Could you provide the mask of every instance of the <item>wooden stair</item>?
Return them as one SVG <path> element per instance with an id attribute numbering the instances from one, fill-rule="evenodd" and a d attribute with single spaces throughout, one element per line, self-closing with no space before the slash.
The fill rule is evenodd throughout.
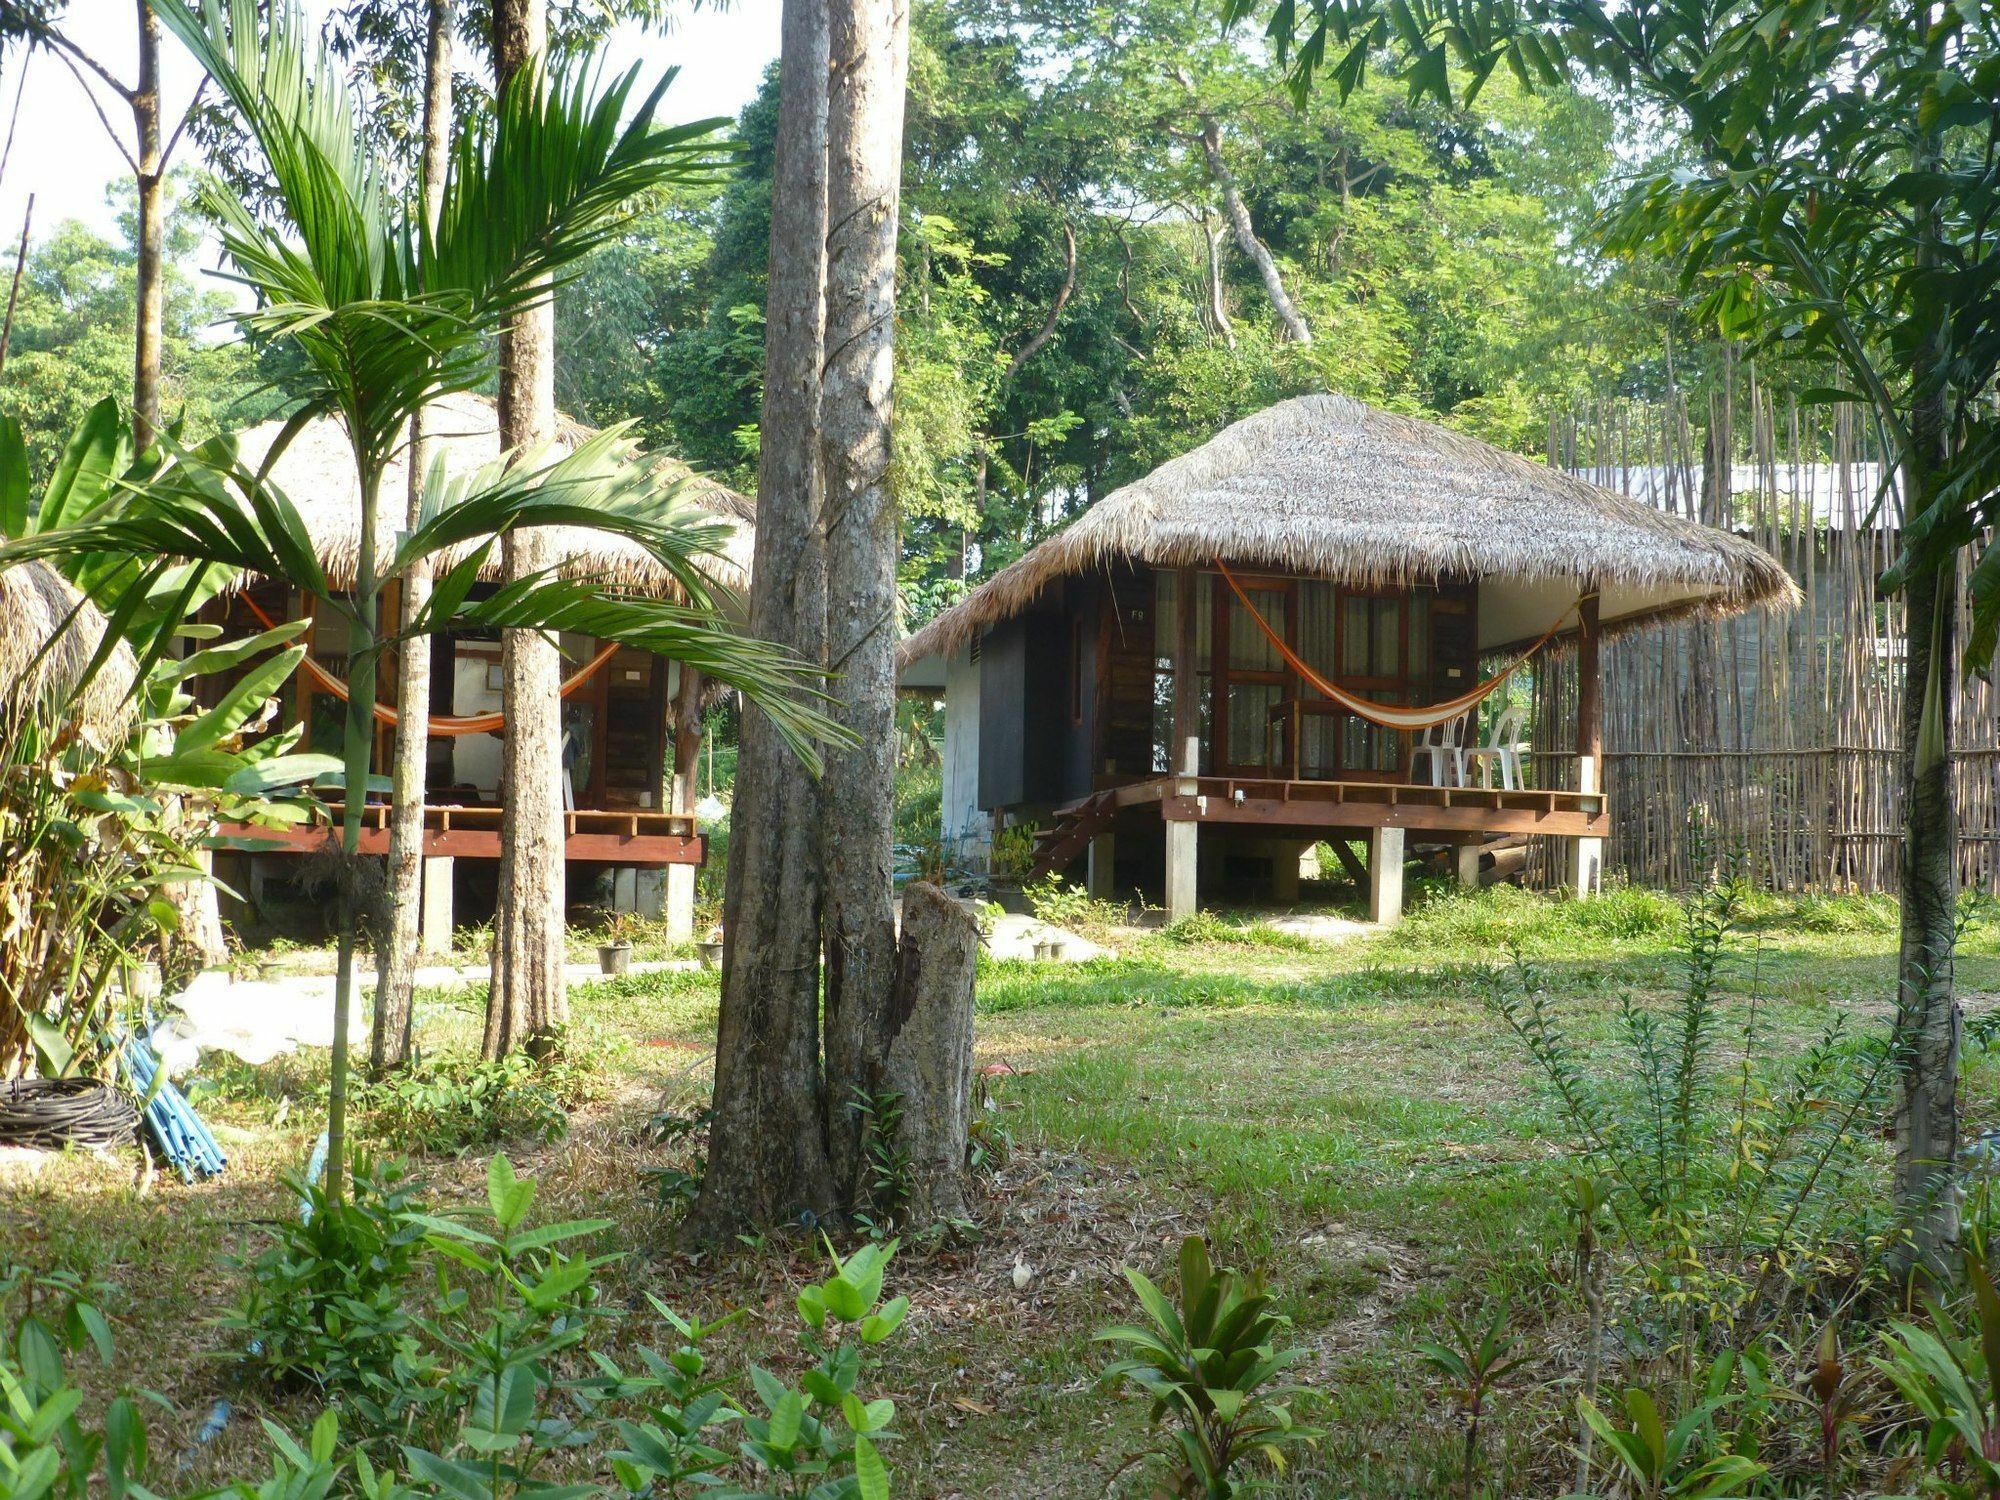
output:
<path id="1" fill-rule="evenodd" d="M 1029 880 L 1039 880 L 1065 869 L 1086 851 L 1092 839 L 1107 829 L 1116 819 L 1118 808 L 1115 790 L 1101 791 L 1057 811 L 1050 826 L 1037 832 Z"/>

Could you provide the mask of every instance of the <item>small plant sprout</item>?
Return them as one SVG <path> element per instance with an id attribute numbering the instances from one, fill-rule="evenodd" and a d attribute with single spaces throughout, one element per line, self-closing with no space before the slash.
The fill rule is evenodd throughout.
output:
<path id="1" fill-rule="evenodd" d="M 1173 1494 L 1224 1500 L 1245 1493 L 1252 1484 L 1239 1473 L 1250 1461 L 1259 1459 L 1282 1471 L 1286 1447 L 1317 1442 L 1320 1430 L 1295 1424 L 1284 1401 L 1304 1388 L 1272 1382 L 1306 1355 L 1303 1349 L 1278 1347 L 1276 1340 L 1291 1321 L 1272 1310 L 1258 1280 L 1213 1269 L 1207 1247 L 1199 1237 L 1189 1235 L 1180 1247 L 1180 1309 L 1141 1273 L 1124 1269 L 1151 1326 L 1110 1326 L 1093 1335 L 1126 1353 L 1105 1370 L 1105 1381 L 1130 1383 L 1152 1399 L 1152 1420 L 1173 1422 Z"/>
<path id="2" fill-rule="evenodd" d="M 1525 1356 L 1512 1354 L 1518 1339 L 1503 1332 L 1508 1308 L 1504 1301 L 1496 1304 L 1483 1324 L 1476 1327 L 1452 1314 L 1447 1318 L 1453 1341 L 1449 1344 L 1428 1342 L 1417 1345 L 1421 1358 L 1448 1381 L 1448 1392 L 1458 1404 L 1464 1429 L 1464 1450 L 1461 1468 L 1461 1489 L 1466 1496 L 1471 1496 L 1479 1464 L 1479 1429 L 1488 1401 L 1501 1380 L 1523 1363 Z"/>
<path id="3" fill-rule="evenodd" d="M 1579 1410 L 1610 1456 L 1603 1464 L 1624 1494 L 1638 1500 L 1700 1500 L 1743 1493 L 1747 1485 L 1765 1475 L 1765 1466 L 1753 1458 L 1733 1452 L 1708 1455 L 1714 1417 L 1732 1398 L 1712 1398 L 1696 1404 L 1670 1426 L 1663 1417 L 1652 1394 L 1643 1388 L 1627 1389 L 1624 1400 L 1625 1422 L 1621 1424 L 1587 1398 L 1579 1398 Z"/>
<path id="4" fill-rule="evenodd" d="M 1846 1432 L 1866 1415 L 1857 1405 L 1857 1393 L 1847 1365 L 1842 1361 L 1837 1324 L 1829 1320 L 1822 1331 L 1807 1384 L 1818 1422 L 1821 1466 L 1825 1495 L 1832 1500 L 1840 1494 L 1840 1454 Z"/>

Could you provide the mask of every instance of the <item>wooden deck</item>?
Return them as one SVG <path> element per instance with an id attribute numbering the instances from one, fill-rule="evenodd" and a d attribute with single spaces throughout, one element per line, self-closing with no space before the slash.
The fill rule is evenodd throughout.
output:
<path id="1" fill-rule="evenodd" d="M 1254 825 L 1273 829 L 1338 830 L 1402 829 L 1442 843 L 1519 833 L 1599 839 L 1609 834 L 1609 818 L 1604 795 L 1563 791 L 1467 788 L 1376 782 L 1163 776 L 1115 788 L 1109 795 L 1120 808 L 1158 803 L 1165 821 Z"/>
<path id="2" fill-rule="evenodd" d="M 664 812 L 582 809 L 564 812 L 565 858 L 571 862 L 648 868 L 703 863 L 706 845 L 694 817 Z M 424 855 L 431 858 L 499 859 L 502 809 L 494 806 L 426 805 Z M 265 853 L 305 853 L 321 849 L 330 835 L 337 839 L 344 811 L 342 803 L 325 803 L 327 821 L 290 829 L 268 829 L 245 824 L 225 824 L 219 831 L 230 847 Z M 374 856 L 389 852 L 389 806 L 372 802 L 364 808 L 360 851 Z"/>

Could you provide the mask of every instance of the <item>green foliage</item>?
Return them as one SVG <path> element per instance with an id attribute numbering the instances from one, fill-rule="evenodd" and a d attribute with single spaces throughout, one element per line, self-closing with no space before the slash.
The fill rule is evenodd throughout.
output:
<path id="1" fill-rule="evenodd" d="M 1422 953 L 1457 951 L 1475 955 L 1516 950 L 1535 955 L 1564 955 L 1605 943 L 1670 945 L 1684 929 L 1685 915 L 1679 903 L 1665 893 L 1630 885 L 1608 887 L 1601 895 L 1580 901 L 1501 884 L 1474 893 L 1451 885 L 1426 885 L 1401 923 L 1384 940 L 1384 946 L 1397 952 Z"/>
<path id="2" fill-rule="evenodd" d="M 1934 1301 L 1929 1304 L 1929 1327 L 1897 1320 L 1880 1336 L 1884 1352 L 1872 1362 L 1918 1414 L 1923 1426 L 1917 1451 L 1924 1469 L 1933 1473 L 1937 1495 L 1971 1497 L 1993 1493 L 2000 1485 L 2000 1300 L 1983 1256 L 1968 1250 L 1964 1261 L 1974 1326 L 1966 1331 L 1947 1309 Z"/>
<path id="3" fill-rule="evenodd" d="M 1806 1045 L 1775 1049 L 1761 1028 L 1757 995 L 1743 1003 L 1741 1031 L 1725 1044 L 1724 982 L 1742 903 L 1742 887 L 1725 881 L 1687 898 L 1682 913 L 1681 986 L 1661 1008 L 1622 995 L 1612 1042 L 1583 1041 L 1563 1023 L 1540 972 L 1523 958 L 1492 980 L 1488 1000 L 1550 1084 L 1584 1175 L 1614 1184 L 1609 1193 L 1596 1192 L 1634 1260 L 1646 1294 L 1634 1315 L 1664 1320 L 1685 1363 L 1705 1342 L 1742 1349 L 1768 1329 L 1823 1276 L 1845 1285 L 1879 1276 L 1889 1225 L 1847 1186 L 1866 1170 L 1872 1124 L 1887 1100 L 1894 1053 L 1887 1041 L 1851 1037 L 1843 1016 L 1829 1020 Z"/>
<path id="4" fill-rule="evenodd" d="M 1448 1316 L 1451 1343 L 1423 1342 L 1416 1347 L 1424 1362 L 1446 1381 L 1448 1394 L 1459 1406 L 1466 1435 L 1460 1480 L 1465 1494 L 1471 1496 L 1479 1463 L 1479 1428 L 1489 1400 L 1499 1383 L 1525 1361 L 1525 1355 L 1514 1352 L 1519 1341 L 1503 1332 L 1508 1310 L 1504 1301 L 1495 1305 L 1482 1324 L 1464 1322 L 1455 1314 Z"/>
<path id="5" fill-rule="evenodd" d="M 247 1283 L 242 1301 L 221 1320 L 221 1326 L 242 1338 L 244 1364 L 280 1391 L 304 1388 L 350 1411 L 363 1432 L 377 1439 L 405 1433 L 444 1394 L 437 1384 L 436 1360 L 421 1348 L 418 1324 L 409 1309 L 426 1236 L 420 1187 L 400 1163 L 356 1157 L 351 1194 L 335 1199 L 323 1185 L 288 1175 L 283 1181 L 303 1207 L 299 1217 L 284 1216 L 264 1226 L 272 1243 L 238 1267 Z"/>
<path id="6" fill-rule="evenodd" d="M 1093 1337 L 1125 1354 L 1106 1368 L 1105 1380 L 1130 1384 L 1151 1400 L 1153 1422 L 1170 1421 L 1175 1492 L 1224 1500 L 1257 1487 L 1246 1472 L 1259 1461 L 1282 1471 L 1287 1447 L 1316 1443 L 1320 1431 L 1296 1424 L 1284 1402 L 1302 1388 L 1278 1382 L 1282 1372 L 1305 1357 L 1305 1350 L 1277 1345 L 1290 1320 L 1275 1312 L 1257 1280 L 1214 1269 L 1202 1239 L 1189 1235 L 1180 1247 L 1179 1309 L 1146 1276 L 1127 1267 L 1124 1272 L 1149 1320 L 1147 1326 L 1123 1325 L 1100 1329 Z"/>
<path id="7" fill-rule="evenodd" d="M 684 1150 L 690 1159 L 686 1167 L 668 1165 L 644 1169 L 644 1176 L 653 1183 L 662 1205 L 691 1207 L 698 1196 L 705 1173 L 707 1137 L 715 1116 L 712 1105 L 704 1105 L 695 1111 L 663 1110 L 653 1116 L 647 1127 L 647 1137 L 652 1143 L 666 1148 Z"/>
<path id="8" fill-rule="evenodd" d="M 1586 1398 L 1579 1398 L 1579 1410 L 1610 1457 L 1607 1466 L 1614 1480 L 1642 1500 L 1663 1500 L 1667 1497 L 1690 1500 L 1738 1494 L 1765 1474 L 1765 1465 L 1741 1454 L 1709 1452 L 1714 1439 L 1713 1419 L 1728 1399 L 1712 1397 L 1693 1405 L 1670 1424 L 1663 1417 L 1653 1394 L 1639 1387 L 1626 1390 L 1622 1423 Z"/>
<path id="9" fill-rule="evenodd" d="M 1120 903 L 1095 899 L 1082 887 L 1069 884 L 1058 875 L 1052 874 L 1040 881 L 1024 886 L 1023 893 L 1035 918 L 1050 925 L 1076 931 L 1097 930 L 1124 924 L 1127 909 Z"/>
<path id="10" fill-rule="evenodd" d="M 1246 923 L 1232 922 L 1206 908 L 1200 908 L 1163 930 L 1163 936 L 1168 942 L 1187 947 L 1226 945 L 1293 951 L 1311 951 L 1313 943 L 1302 934 L 1285 930 L 1261 921 Z"/>
<path id="11" fill-rule="evenodd" d="M 559 1049 L 540 1059 L 513 1052 L 493 1061 L 461 1054 L 418 1055 L 407 1068 L 357 1086 L 352 1102 L 369 1135 L 396 1151 L 453 1154 L 515 1140 L 546 1142 L 559 1139 L 569 1131 L 569 1109 L 576 1097 L 580 1082 L 578 1067 Z"/>
<path id="12" fill-rule="evenodd" d="M 882 1300 L 884 1273 L 898 1246 L 893 1241 L 864 1244 L 844 1259 L 827 1244 L 835 1274 L 800 1291 L 796 1304 L 805 1326 L 804 1349 L 815 1362 L 795 1387 L 761 1366 L 752 1366 L 752 1380 L 762 1412 L 745 1411 L 741 1452 L 758 1473 L 760 1482 L 746 1493 L 760 1500 L 795 1494 L 852 1494 L 859 1500 L 887 1500 L 890 1490 L 889 1473 L 877 1443 L 893 1437 L 894 1402 L 886 1398 L 865 1399 L 859 1390 L 865 1354 L 893 1336 L 909 1311 L 907 1297 Z"/>
<path id="13" fill-rule="evenodd" d="M 1036 828 L 1034 824 L 1014 823 L 997 831 L 993 836 L 989 858 L 989 872 L 994 880 L 1003 882 L 1024 880 L 1034 866 Z"/>
<path id="14" fill-rule="evenodd" d="M 92 1425 L 82 1418 L 83 1392 L 70 1378 L 66 1358 L 90 1348 L 107 1367 L 114 1354 L 109 1327 L 96 1303 L 106 1289 L 69 1272 L 40 1272 L 12 1264 L 0 1269 L 0 1494 L 11 1500 L 74 1500 L 102 1492 L 118 1500 L 133 1489 L 147 1466 L 146 1434 L 132 1396 L 122 1393 L 107 1406 L 101 1424 Z"/>
<path id="15" fill-rule="evenodd" d="M 873 1092 L 857 1086 L 849 1106 L 860 1122 L 864 1157 L 867 1167 L 865 1193 L 870 1212 L 857 1216 L 872 1236 L 886 1239 L 888 1230 L 900 1222 L 911 1195 L 913 1164 L 900 1142 L 903 1113 L 901 1094 L 893 1091 Z"/>

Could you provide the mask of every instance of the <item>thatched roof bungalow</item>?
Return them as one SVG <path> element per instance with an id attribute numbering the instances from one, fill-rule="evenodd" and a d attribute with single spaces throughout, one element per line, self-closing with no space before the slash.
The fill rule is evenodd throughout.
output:
<path id="1" fill-rule="evenodd" d="M 1115 834 L 1142 846 L 1166 830 L 1168 907 L 1176 916 L 1193 907 L 1196 824 L 1235 824 L 1232 850 L 1269 848 L 1281 895 L 1300 844 L 1345 833 L 1393 843 L 1399 867 L 1403 830 L 1473 850 L 1490 837 L 1534 831 L 1576 838 L 1581 883 L 1592 885 L 1605 805 L 1596 778 L 1596 649 L 1606 637 L 1692 615 L 1790 605 L 1797 591 L 1780 563 L 1744 539 L 1671 516 L 1461 434 L 1337 395 L 1293 398 L 1247 418 L 1100 502 L 915 632 L 900 648 L 906 682 L 947 688 L 946 832 L 975 841 L 997 821 L 1043 824 L 1037 868 L 1060 869 L 1088 854 L 1095 886 L 1117 890 Z M 1471 743 L 1484 681 L 1533 655 L 1570 648 L 1580 652 L 1579 784 L 1571 788 L 1466 787 L 1480 756 L 1416 754 L 1425 739 Z M 1372 884 L 1385 911 L 1400 897 L 1383 888 L 1382 851 Z"/>
<path id="2" fill-rule="evenodd" d="M 699 862 L 702 845 L 693 825 L 690 777 L 704 687 L 697 675 L 643 651 L 565 634 L 563 792 L 571 864 L 619 870 L 618 900 L 651 904 L 632 890 L 632 872 Z M 500 643 L 497 633 L 471 631 L 433 639 L 430 759 L 427 849 L 439 858 L 495 858 L 502 805 Z M 273 482 L 298 508 L 335 585 L 353 580 L 359 558 L 360 498 L 346 433 L 334 418 L 322 418 L 297 432 L 270 471 Z M 305 746 L 324 750 L 338 744 L 345 711 L 345 620 L 269 581 L 251 579 L 212 609 L 233 635 L 261 628 L 266 621 L 312 615 L 309 661 L 296 680 L 295 719 L 306 728 Z M 581 528 L 545 528 L 564 574 L 653 597 L 677 599 L 682 591 L 668 570 L 634 541 Z M 730 540 L 707 566 L 725 608 L 740 607 L 754 542 L 754 502 L 671 458 L 649 459 L 695 506 L 732 525 Z M 454 474 L 491 464 L 501 454 L 496 403 L 480 395 L 454 395 L 433 404 L 426 435 Z M 377 516 L 378 566 L 386 567 L 408 501 L 405 461 L 399 454 L 384 477 Z M 275 421 L 241 435 L 238 452 L 253 467 L 263 461 L 285 425 Z M 386 772 L 391 762 L 393 726 L 380 712 L 376 770 Z M 560 418 L 556 442 L 571 447 L 592 435 L 592 428 Z M 482 572 L 482 586 L 501 582 L 502 554 L 495 547 Z M 394 698 L 393 659 L 385 659 L 378 691 L 384 705 Z M 386 844 L 386 835 L 371 824 L 363 848 Z M 384 609 L 394 611 L 393 584 Z"/>
<path id="3" fill-rule="evenodd" d="M 133 688 L 137 665 L 131 650 L 120 642 L 86 682 L 85 674 L 101 646 L 107 620 L 51 565 L 38 559 L 0 569 L 0 702 L 8 716 L 23 711 L 38 699 L 59 706 L 73 728 L 106 746 L 115 743 L 128 731 L 134 716 Z"/>

